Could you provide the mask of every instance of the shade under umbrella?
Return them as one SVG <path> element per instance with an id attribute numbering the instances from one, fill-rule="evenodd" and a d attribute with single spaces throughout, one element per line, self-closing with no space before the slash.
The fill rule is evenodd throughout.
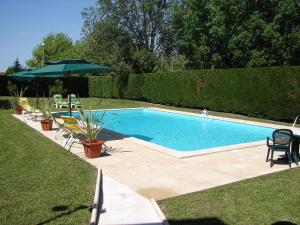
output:
<path id="1" fill-rule="evenodd" d="M 96 73 L 106 73 L 111 72 L 114 70 L 112 68 L 108 67 L 102 65 L 92 64 L 90 62 L 83 59 L 65 59 L 60 61 L 48 62 L 46 63 L 47 65 L 41 68 L 29 72 L 29 74 L 35 75 L 41 77 L 45 76 L 46 75 L 50 76 L 53 74 L 63 74 L 68 77 L 72 74 Z M 71 108 L 71 103 L 69 95 L 68 94 L 69 109 L 70 115 L 72 115 Z"/>

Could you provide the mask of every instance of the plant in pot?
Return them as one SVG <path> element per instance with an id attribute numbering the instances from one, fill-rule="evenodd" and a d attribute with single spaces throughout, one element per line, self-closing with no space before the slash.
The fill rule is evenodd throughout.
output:
<path id="1" fill-rule="evenodd" d="M 22 104 L 21 106 L 20 101 L 18 97 L 11 97 L 9 100 L 11 104 L 11 108 L 15 110 L 15 114 L 19 115 L 22 114 Z"/>
<path id="2" fill-rule="evenodd" d="M 22 107 L 21 100 L 20 100 L 23 96 L 28 87 L 24 88 L 22 86 L 20 90 L 18 90 L 17 86 L 10 81 L 9 80 L 8 87 L 9 92 L 12 96 L 9 100 L 9 101 L 11 104 L 11 108 L 14 109 L 16 114 L 22 114 Z"/>
<path id="3" fill-rule="evenodd" d="M 95 115 L 90 109 L 88 112 L 83 109 L 85 108 L 81 108 L 79 112 L 80 119 L 79 120 L 80 128 L 82 132 L 82 133 L 86 138 L 86 140 L 81 141 L 84 147 L 85 154 L 87 158 L 96 158 L 101 156 L 101 152 L 102 146 L 104 143 L 104 141 L 97 138 L 97 135 L 102 131 L 104 123 L 102 122 L 105 115 L 106 111 L 95 116 Z"/>
<path id="4" fill-rule="evenodd" d="M 53 121 L 51 113 L 53 106 L 53 104 L 51 100 L 49 99 L 45 99 L 43 104 L 40 110 L 42 114 L 43 119 L 39 122 L 41 122 L 42 129 L 43 131 L 47 131 L 52 130 Z"/>

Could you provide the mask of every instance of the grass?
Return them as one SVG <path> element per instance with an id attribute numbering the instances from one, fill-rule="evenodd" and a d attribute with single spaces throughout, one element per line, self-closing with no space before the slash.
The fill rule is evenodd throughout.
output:
<path id="1" fill-rule="evenodd" d="M 10 110 L 0 110 L 0 139 L 1 143 L 0 148 L 0 224 L 88 224 L 90 217 L 90 207 L 93 201 L 94 187 L 96 180 L 96 169 L 80 159 L 73 155 L 21 122 L 12 117 Z"/>
<path id="2" fill-rule="evenodd" d="M 0 221 L 5 221 L 5 224 L 86 224 L 90 216 L 88 209 L 92 201 L 96 172 L 93 168 L 78 158 L 67 152 L 41 135 L 12 117 L 9 110 L 0 110 L 0 138 L 1 142 L 0 149 Z M 207 224 L 221 225 L 228 224 L 273 224 L 280 221 L 287 221 L 300 224 L 300 206 L 299 202 L 300 196 L 300 177 L 299 168 L 281 172 L 239 182 L 203 191 L 180 196 L 164 200 L 159 203 L 166 215 L 171 225 L 178 224 L 190 225 Z M 100 99 L 94 98 L 83 98 L 82 102 L 86 108 L 96 109 L 105 108 L 145 107 L 151 106 L 199 113 L 200 110 L 179 108 L 142 102 L 114 99 L 103 99 L 100 105 Z M 264 120 L 225 113 L 209 112 L 212 115 L 274 123 L 274 121 Z M 8 106 L 7 97 L 0 97 L 0 109 Z M 30 101 L 33 106 L 37 100 L 31 97 Z"/>
<path id="3" fill-rule="evenodd" d="M 180 196 L 164 200 L 160 202 L 160 206 L 169 220 L 171 225 L 189 225 L 212 224 L 216 225 L 233 224 L 247 225 L 260 224 L 275 224 L 276 222 L 285 221 L 295 224 L 300 224 L 300 206 L 299 202 L 300 196 L 300 170 L 297 168 L 259 177 L 203 191 Z"/>

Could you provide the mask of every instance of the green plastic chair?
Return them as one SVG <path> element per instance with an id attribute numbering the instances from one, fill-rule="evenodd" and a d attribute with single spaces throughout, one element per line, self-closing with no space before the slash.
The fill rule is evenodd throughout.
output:
<path id="1" fill-rule="evenodd" d="M 79 100 L 76 96 L 75 94 L 70 94 L 71 106 L 72 107 L 76 107 L 74 108 L 81 107 L 81 104 Z"/>
<path id="2" fill-rule="evenodd" d="M 68 107 L 68 103 L 65 101 L 63 99 L 61 94 L 54 94 L 52 97 L 53 100 L 56 108 L 59 108 Z"/>
<path id="3" fill-rule="evenodd" d="M 293 137 L 293 133 L 291 130 L 287 129 L 278 129 L 274 131 L 272 135 L 272 139 L 271 140 L 268 136 L 267 141 L 267 145 L 268 149 L 266 161 L 267 163 L 269 160 L 269 155 L 271 151 L 270 166 L 271 168 L 274 164 L 273 156 L 275 151 L 278 152 L 285 152 L 285 154 L 288 159 L 289 166 L 291 169 L 291 164 L 292 160 L 291 155 L 291 150 Z"/>

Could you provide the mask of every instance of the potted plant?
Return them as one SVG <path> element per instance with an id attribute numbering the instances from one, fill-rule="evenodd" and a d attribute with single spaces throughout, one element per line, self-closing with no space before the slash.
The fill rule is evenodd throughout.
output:
<path id="1" fill-rule="evenodd" d="M 20 99 L 22 98 L 24 94 L 28 87 L 25 88 L 21 87 L 20 91 L 18 90 L 16 85 L 11 85 L 13 84 L 9 83 L 11 91 L 9 91 L 13 93 L 13 98 L 12 96 L 9 100 L 11 104 L 12 109 L 14 109 L 16 114 L 20 115 L 21 113 L 22 115 L 22 103 Z"/>
<path id="2" fill-rule="evenodd" d="M 96 117 L 95 118 L 95 113 L 94 115 L 90 109 L 87 113 L 82 107 L 79 112 L 80 118 L 79 122 L 82 133 L 86 138 L 86 140 L 81 141 L 84 147 L 85 154 L 87 158 L 96 158 L 101 156 L 101 152 L 102 146 L 104 143 L 104 141 L 97 138 L 97 135 L 102 131 L 103 127 L 103 123 L 102 121 L 105 115 L 106 111 L 105 111 L 101 114 L 100 114 Z"/>
<path id="3" fill-rule="evenodd" d="M 18 97 L 11 97 L 9 100 L 11 104 L 12 109 L 16 110 L 15 111 L 15 114 L 19 115 L 22 114 L 22 104 L 21 106 L 20 101 Z"/>
<path id="4" fill-rule="evenodd" d="M 51 100 L 45 99 L 43 104 L 40 110 L 42 114 L 43 119 L 39 122 L 41 122 L 42 129 L 43 131 L 47 131 L 52 130 L 53 121 L 51 113 L 53 105 Z"/>

